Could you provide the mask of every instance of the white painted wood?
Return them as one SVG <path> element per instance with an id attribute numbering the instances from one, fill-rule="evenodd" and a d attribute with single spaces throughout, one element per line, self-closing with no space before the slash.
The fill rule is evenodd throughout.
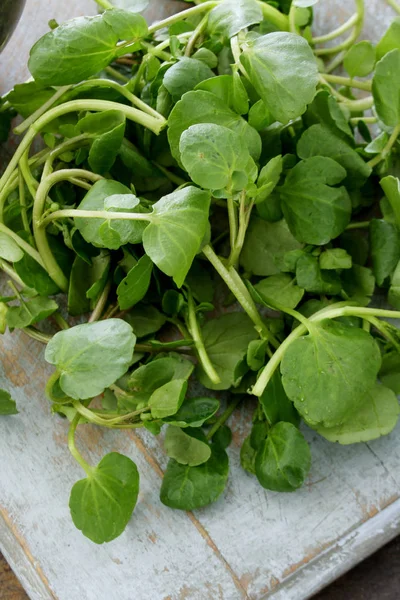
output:
<path id="1" fill-rule="evenodd" d="M 251 599 L 300 600 L 308 597 L 400 531 L 400 425 L 388 438 L 347 448 L 330 444 L 308 430 L 306 434 L 312 445 L 313 463 L 310 478 L 303 489 L 293 494 L 278 494 L 264 491 L 253 478 L 241 470 L 239 462 L 239 444 L 248 427 L 249 406 L 234 421 L 234 442 L 230 450 L 231 474 L 227 490 L 217 504 L 190 515 L 166 509 L 159 501 L 160 471 L 167 462 L 158 440 L 147 433 L 129 434 L 99 430 L 90 426 L 80 427 L 78 441 L 89 460 L 95 463 L 106 453 L 113 450 L 127 454 L 137 463 L 141 477 L 139 501 L 132 520 L 124 534 L 109 545 L 96 546 L 82 536 L 73 526 L 68 512 L 68 498 L 71 485 L 84 474 L 70 457 L 66 445 L 67 424 L 60 417 L 52 416 L 44 392 L 45 381 L 51 370 L 44 365 L 42 346 L 20 334 L 0 337 L 0 386 L 9 390 L 17 401 L 21 415 L 0 419 L 0 546 L 33 600 L 156 600 Z M 44 32 L 49 18 L 63 19 L 69 16 L 94 11 L 94 2 L 79 0 L 62 3 L 57 0 L 28 0 L 27 9 L 20 26 L 0 60 L 1 77 L 0 84 L 3 91 L 24 78 L 27 51 L 35 39 Z M 369 37 L 377 38 L 393 12 L 382 0 L 367 0 Z M 334 2 L 322 1 L 316 22 L 319 33 L 331 27 Z M 351 3 L 342 1 L 343 13 L 351 11 Z"/>

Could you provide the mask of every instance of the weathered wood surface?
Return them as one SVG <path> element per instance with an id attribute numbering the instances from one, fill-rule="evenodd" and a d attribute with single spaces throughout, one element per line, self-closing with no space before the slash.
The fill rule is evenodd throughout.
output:
<path id="1" fill-rule="evenodd" d="M 44 363 L 42 346 L 21 334 L 0 338 L 1 365 L 0 386 L 9 390 L 17 401 L 21 414 L 0 420 L 0 547 L 33 600 L 213 600 L 260 599 L 268 596 L 281 600 L 299 600 L 307 597 L 400 532 L 400 425 L 388 438 L 347 448 L 330 444 L 309 430 L 306 434 L 312 445 L 313 461 L 311 474 L 304 488 L 293 494 L 266 493 L 254 479 L 241 470 L 239 462 L 239 444 L 249 425 L 245 410 L 233 421 L 234 441 L 230 450 L 231 474 L 226 492 L 215 505 L 192 514 L 171 511 L 160 503 L 158 495 L 162 472 L 166 463 L 160 440 L 146 433 L 137 434 L 103 431 L 90 426 L 80 427 L 78 442 L 94 464 L 108 451 L 119 451 L 130 456 L 137 464 L 141 475 L 141 489 L 135 515 L 123 536 L 108 545 L 96 546 L 80 534 L 71 523 L 68 507 L 69 491 L 74 482 L 83 476 L 79 466 L 70 458 L 66 445 L 67 425 L 62 419 L 52 416 L 44 392 L 44 384 L 51 371 Z M 28 0 L 27 10 L 17 32 L 0 60 L 1 86 L 3 91 L 26 76 L 25 63 L 29 46 L 45 31 L 48 18 L 61 19 L 94 10 L 94 4 L 86 0 L 76 0 L 61 4 L 58 0 Z M 393 13 L 381 0 L 367 0 L 369 37 L 376 38 Z M 333 2 L 323 2 L 316 21 L 319 32 L 332 27 Z M 343 1 L 342 20 L 351 9 L 351 3 Z"/>

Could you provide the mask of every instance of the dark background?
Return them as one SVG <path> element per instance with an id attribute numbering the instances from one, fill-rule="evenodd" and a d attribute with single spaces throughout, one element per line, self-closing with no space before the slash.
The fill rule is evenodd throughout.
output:
<path id="1" fill-rule="evenodd" d="M 314 597 L 315 600 L 398 600 L 400 596 L 400 536 Z M 27 596 L 4 559 L 0 553 L 0 600 L 28 600 Z"/>

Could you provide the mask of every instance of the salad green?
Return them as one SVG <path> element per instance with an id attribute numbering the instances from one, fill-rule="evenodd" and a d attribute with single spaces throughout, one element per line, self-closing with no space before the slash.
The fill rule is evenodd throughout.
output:
<path id="1" fill-rule="evenodd" d="M 32 47 L 28 66 L 34 80 L 20 84 L 0 99 L 0 139 L 6 142 L 14 116 L 22 117 L 13 132 L 24 136 L 0 179 L 0 265 L 8 290 L 0 299 L 0 332 L 18 329 L 46 345 L 45 359 L 55 369 L 45 388 L 53 413 L 70 421 L 68 448 L 87 476 L 73 486 L 69 502 L 74 525 L 97 544 L 119 537 L 128 524 L 139 495 L 139 473 L 131 459 L 116 453 L 106 454 L 97 466 L 89 465 L 75 445 L 76 429 L 88 423 L 112 429 L 146 429 L 151 436 L 165 431 L 164 448 L 169 460 L 160 491 L 161 502 L 172 508 L 191 511 L 215 501 L 225 490 L 229 472 L 228 447 L 233 436 L 226 422 L 238 406 L 247 405 L 255 411 L 240 453 L 243 468 L 267 490 L 290 492 L 302 486 L 310 470 L 312 452 L 302 432 L 308 427 L 331 442 L 347 444 L 369 441 L 392 432 L 399 418 L 400 332 L 389 320 L 400 318 L 400 69 L 399 16 L 376 45 L 358 39 L 364 21 L 364 1 L 356 0 L 356 13 L 338 29 L 319 37 L 312 33 L 313 10 L 318 10 L 318 0 L 208 0 L 149 26 L 141 15 L 146 0 L 97 0 L 103 12 L 93 17 L 79 17 L 53 28 Z M 0 390 L 0 415 L 17 414 L 16 404 L 6 390 Z M 40 135 L 43 147 L 35 155 L 31 145 Z M 342 65 L 349 76 L 335 72 Z"/>

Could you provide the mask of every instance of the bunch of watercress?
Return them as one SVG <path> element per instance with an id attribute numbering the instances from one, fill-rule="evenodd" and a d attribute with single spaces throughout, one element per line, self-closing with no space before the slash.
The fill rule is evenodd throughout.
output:
<path id="1" fill-rule="evenodd" d="M 16 87 L 0 100 L 0 133 L 4 141 L 15 113 L 25 118 L 14 131 L 25 135 L 0 180 L 0 263 L 11 291 L 0 299 L 0 331 L 19 329 L 47 345 L 45 359 L 56 368 L 45 389 L 54 412 L 70 419 L 69 449 L 87 475 L 71 489 L 70 508 L 74 524 L 95 543 L 109 542 L 124 531 L 137 501 L 140 477 L 133 461 L 117 453 L 107 454 L 96 467 L 88 464 L 75 447 L 75 429 L 86 422 L 113 429 L 145 428 L 155 436 L 165 427 L 164 448 L 170 459 L 161 488 L 161 502 L 170 507 L 189 511 L 216 501 L 226 486 L 229 468 L 227 451 L 232 435 L 225 423 L 240 402 L 256 403 L 251 430 L 241 449 L 241 465 L 267 489 L 289 493 L 302 485 L 310 469 L 311 453 L 299 426 L 300 420 L 330 441 L 345 444 L 368 441 L 392 431 L 400 413 L 395 393 L 400 392 L 400 334 L 385 318 L 399 318 L 399 311 L 370 307 L 374 295 L 400 311 L 400 184 L 398 177 L 400 118 L 400 18 L 396 17 L 376 47 L 367 41 L 355 43 L 363 25 L 364 1 L 356 0 L 356 14 L 332 33 L 314 38 L 311 29 L 315 1 L 208 0 L 149 27 L 141 14 L 145 1 L 98 2 L 106 11 L 94 17 L 81 17 L 53 27 L 31 50 L 29 66 L 33 79 Z M 0 413 L 15 414 L 17 408 L 7 392 L 0 392 Z M 219 413 L 221 390 L 229 390 L 227 408 Z M 40 134 L 44 148 L 34 155 L 31 145 Z M 42 325 L 46 320 L 60 329 L 52 336 Z M 349 31 L 350 36 L 334 45 L 323 45 Z M 349 76 L 332 74 L 342 64 Z M 192 386 L 196 379 L 203 387 L 199 395 Z"/>

